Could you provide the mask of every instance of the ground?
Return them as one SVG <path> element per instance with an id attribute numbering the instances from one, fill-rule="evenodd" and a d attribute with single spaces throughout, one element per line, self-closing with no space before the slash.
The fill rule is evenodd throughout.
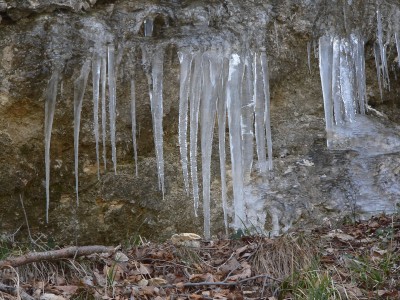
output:
<path id="1" fill-rule="evenodd" d="M 292 232 L 273 239 L 265 236 L 251 236 L 241 231 L 227 239 L 208 241 L 198 240 L 196 235 L 187 235 L 184 240 L 179 236 L 160 244 L 148 242 L 137 236 L 125 242 L 112 254 L 99 253 L 78 257 L 53 261 L 45 260 L 17 267 L 3 266 L 0 275 L 0 299 L 43 299 L 51 300 L 74 299 L 273 299 L 400 299 L 400 215 L 378 215 L 367 221 L 353 222 L 344 222 L 334 228 L 329 225 L 315 229 Z M 56 247 L 54 243 L 50 244 L 42 237 L 31 241 L 31 246 L 23 248 L 21 244 L 4 237 L 0 245 L 0 264 L 7 260 L 11 266 L 13 258 L 28 251 L 50 251 Z"/>

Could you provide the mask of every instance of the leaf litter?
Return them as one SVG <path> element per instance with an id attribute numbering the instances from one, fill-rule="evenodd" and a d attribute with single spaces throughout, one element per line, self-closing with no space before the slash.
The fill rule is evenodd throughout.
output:
<path id="1" fill-rule="evenodd" d="M 400 215 L 378 215 L 369 220 L 340 225 L 335 228 L 327 226 L 305 231 L 295 231 L 273 239 L 263 236 L 243 236 L 238 239 L 224 239 L 204 241 L 194 234 L 175 235 L 172 239 L 161 244 L 144 242 L 130 249 L 123 249 L 111 255 L 95 254 L 72 260 L 61 260 L 57 263 L 41 262 L 19 267 L 15 269 L 4 268 L 0 270 L 0 299 L 30 299 L 51 300 L 74 299 L 218 299 L 322 299 L 400 299 Z M 12 293 L 4 287 L 11 287 L 20 292 Z"/>

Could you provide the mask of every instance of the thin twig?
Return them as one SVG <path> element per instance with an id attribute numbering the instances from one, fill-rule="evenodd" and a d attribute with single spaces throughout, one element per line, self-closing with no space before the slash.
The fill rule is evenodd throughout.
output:
<path id="1" fill-rule="evenodd" d="M 260 278 L 265 278 L 269 279 L 282 283 L 282 281 L 278 279 L 272 277 L 266 274 L 260 274 L 262 275 L 258 275 L 233 282 L 228 282 L 224 281 L 220 282 L 196 282 L 192 283 L 192 282 L 180 284 L 162 285 L 161 288 L 174 288 L 187 287 L 208 286 L 220 285 L 223 286 L 235 286 L 243 283 L 249 281 Z"/>

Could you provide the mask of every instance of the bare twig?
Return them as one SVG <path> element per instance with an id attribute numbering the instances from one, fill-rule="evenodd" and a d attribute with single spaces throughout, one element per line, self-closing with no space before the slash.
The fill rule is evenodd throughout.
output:
<path id="1" fill-rule="evenodd" d="M 239 281 L 229 282 L 224 281 L 220 282 L 191 282 L 179 284 L 164 285 L 159 287 L 166 288 L 176 288 L 187 287 L 208 286 L 220 285 L 223 286 L 234 286 L 239 285 L 245 282 L 260 278 L 264 278 L 273 280 L 281 283 L 282 281 L 278 279 L 272 277 L 266 274 L 260 274 L 262 275 L 258 275 L 240 280 Z"/>
<path id="2" fill-rule="evenodd" d="M 42 252 L 30 252 L 24 255 L 16 257 L 9 257 L 4 260 L 0 260 L 0 268 L 8 266 L 16 267 L 34 262 L 44 261 L 49 260 L 54 260 L 75 257 L 89 255 L 95 253 L 113 253 L 117 250 L 113 247 L 101 246 L 94 245 L 96 246 L 75 246 L 57 250 L 46 251 Z"/>

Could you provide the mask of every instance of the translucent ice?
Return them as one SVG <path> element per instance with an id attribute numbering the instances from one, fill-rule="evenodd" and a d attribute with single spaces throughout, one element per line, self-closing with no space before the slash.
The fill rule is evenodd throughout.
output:
<path id="1" fill-rule="evenodd" d="M 90 70 L 90 61 L 86 61 L 82 67 L 80 75 L 74 82 L 74 141 L 75 163 L 75 181 L 76 185 L 75 188 L 76 192 L 76 196 L 77 206 L 79 203 L 79 167 L 78 169 L 79 163 L 79 140 L 80 126 L 82 106 L 85 91 Z"/>
<path id="2" fill-rule="evenodd" d="M 50 150 L 51 136 L 54 116 L 56 100 L 57 96 L 57 88 L 59 79 L 59 75 L 58 71 L 54 71 L 48 85 L 46 93 L 45 106 L 45 163 L 46 185 L 46 222 L 48 222 L 49 207 L 50 199 L 50 192 L 49 188 L 50 184 Z"/>
<path id="3" fill-rule="evenodd" d="M 116 88 L 115 65 L 115 50 L 114 45 L 108 45 L 108 76 L 109 98 L 109 115 L 110 131 L 112 151 L 112 157 L 114 172 L 116 175 L 117 169 L 116 146 Z"/>
<path id="4" fill-rule="evenodd" d="M 200 51 L 194 54 L 193 63 L 193 71 L 191 79 L 190 92 L 189 98 L 190 100 L 190 159 L 191 173 L 195 215 L 197 216 L 197 212 L 199 204 L 198 178 L 197 171 L 197 143 L 199 115 L 201 93 L 202 87 L 202 54 Z"/>
<path id="5" fill-rule="evenodd" d="M 217 84 L 220 79 L 222 56 L 216 51 L 211 51 L 204 52 L 202 65 L 203 71 L 203 85 L 200 111 L 201 109 L 201 142 L 202 164 L 203 194 L 204 229 L 204 234 L 206 239 L 210 239 L 211 236 L 210 231 L 210 217 L 210 175 L 211 160 L 213 136 L 215 120 L 217 99 Z"/>
<path id="6" fill-rule="evenodd" d="M 229 68 L 229 73 L 227 85 L 227 105 L 229 128 L 230 145 L 232 169 L 233 185 L 234 207 L 234 226 L 237 228 L 242 228 L 243 223 L 245 222 L 244 193 L 243 171 L 242 158 L 241 121 L 241 104 L 240 97 L 241 93 L 240 88 L 243 75 L 243 64 L 239 55 L 235 53 L 230 55 Z"/>
<path id="7" fill-rule="evenodd" d="M 191 75 L 192 59 L 192 55 L 189 51 L 185 50 L 181 50 L 178 54 L 180 63 L 180 91 L 179 114 L 179 141 L 181 161 L 183 173 L 184 183 L 185 189 L 188 195 L 189 193 L 189 175 L 188 171 L 187 144 L 188 112 L 189 102 L 189 88 L 191 84 L 190 79 Z"/>
<path id="8" fill-rule="evenodd" d="M 100 83 L 101 63 L 101 59 L 100 55 L 96 53 L 93 57 L 92 62 L 92 73 L 93 95 L 93 108 L 94 128 L 94 132 L 96 149 L 96 153 L 97 171 L 98 179 L 100 179 L 99 152 L 99 115 L 99 93 Z"/>

